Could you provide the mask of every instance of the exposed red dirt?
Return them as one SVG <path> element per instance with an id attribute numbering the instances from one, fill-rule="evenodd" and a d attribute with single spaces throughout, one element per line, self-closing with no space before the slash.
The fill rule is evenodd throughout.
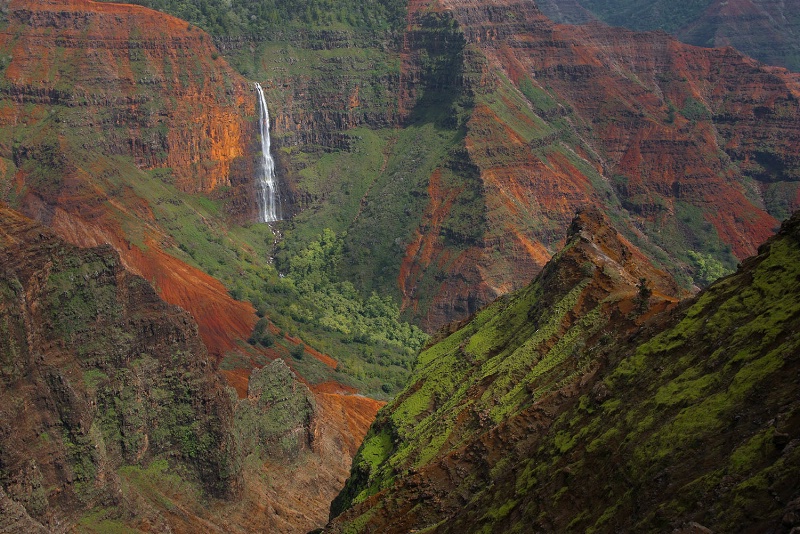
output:
<path id="1" fill-rule="evenodd" d="M 344 392 L 345 387 L 329 382 L 318 385 L 310 386 L 324 415 L 320 420 L 322 425 L 332 434 L 331 438 L 344 447 L 339 450 L 350 458 L 354 456 L 375 416 L 377 412 L 385 403 L 380 401 L 359 395 Z"/>

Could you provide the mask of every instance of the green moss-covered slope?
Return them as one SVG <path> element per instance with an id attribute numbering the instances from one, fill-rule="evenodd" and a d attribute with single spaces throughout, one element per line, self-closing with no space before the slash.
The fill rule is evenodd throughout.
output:
<path id="1" fill-rule="evenodd" d="M 658 289 L 637 289 L 626 298 L 618 293 L 625 285 L 609 284 L 590 301 L 586 290 L 597 286 L 599 271 L 608 269 L 595 263 L 584 263 L 586 275 L 554 278 L 586 243 L 573 238 L 530 287 L 487 308 L 462 328 L 422 353 L 410 387 L 382 411 L 355 460 L 353 474 L 332 509 L 331 532 L 380 530 L 398 532 L 414 528 L 440 532 L 612 531 L 663 532 L 695 523 L 719 531 L 780 529 L 794 525 L 800 488 L 800 404 L 797 379 L 800 360 L 800 215 L 796 215 L 735 274 L 719 281 L 697 297 L 668 310 L 653 309 Z M 623 301 L 634 307 L 620 314 Z"/>

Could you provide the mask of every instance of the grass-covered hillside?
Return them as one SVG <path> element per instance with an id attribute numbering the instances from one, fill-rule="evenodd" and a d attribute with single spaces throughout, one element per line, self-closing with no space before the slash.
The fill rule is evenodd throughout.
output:
<path id="1" fill-rule="evenodd" d="M 693 299 L 664 308 L 657 285 L 646 274 L 633 286 L 617 256 L 597 253 L 598 233 L 570 236 L 566 247 L 529 287 L 488 307 L 463 327 L 423 352 L 409 387 L 379 415 L 355 460 L 350 480 L 331 510 L 336 517 L 326 531 L 444 532 L 609 531 L 663 532 L 695 523 L 716 531 L 764 531 L 797 526 L 800 409 L 797 379 L 800 350 L 800 310 L 798 306 L 800 251 L 800 216 L 795 216 L 734 274 L 717 282 Z"/>

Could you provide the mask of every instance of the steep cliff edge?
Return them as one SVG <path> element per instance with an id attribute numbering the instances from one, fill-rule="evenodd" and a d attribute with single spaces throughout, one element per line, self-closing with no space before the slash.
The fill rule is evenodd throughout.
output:
<path id="1" fill-rule="evenodd" d="M 315 433 L 315 446 L 297 451 L 299 456 L 259 455 L 243 473 L 243 502 L 256 503 L 263 514 L 230 510 L 231 523 L 244 531 L 260 523 L 279 529 L 310 529 L 325 522 L 324 508 L 343 483 L 352 456 L 380 402 L 355 395 L 355 387 L 336 384 L 349 378 L 336 371 L 337 361 L 307 345 L 286 326 L 267 323 L 272 344 L 249 342 L 259 318 L 252 303 L 236 300 L 250 297 L 235 290 L 242 280 L 263 295 L 281 281 L 269 257 L 276 237 L 267 225 L 249 225 L 256 209 L 252 167 L 258 153 L 256 97 L 251 84 L 234 71 L 220 54 L 208 34 L 186 22 L 139 6 L 84 1 L 32 2 L 9 1 L 0 32 L 0 108 L 0 195 L 13 207 L 48 226 L 71 243 L 88 247 L 110 244 L 119 253 L 121 265 L 146 279 L 163 299 L 188 311 L 197 325 L 210 362 L 207 372 L 215 377 L 217 367 L 241 396 L 247 396 L 249 372 L 282 357 L 297 373 L 291 384 L 310 388 L 320 401 L 304 432 Z M 208 509 L 171 495 L 190 518 L 187 529 L 200 517 L 208 524 L 216 524 Z M 288 480 L 279 490 L 267 484 L 262 468 L 278 479 Z M 290 467 L 304 476 L 289 477 L 283 470 Z M 179 514 L 169 516 L 170 525 L 182 523 Z M 313 497 L 303 498 L 313 484 Z"/>
<path id="2" fill-rule="evenodd" d="M 342 485 L 353 455 L 381 403 L 334 384 L 314 386 L 313 391 L 280 359 L 252 372 L 246 397 L 241 400 L 216 371 L 198 334 L 198 327 L 188 313 L 161 300 L 146 281 L 127 272 L 110 245 L 82 250 L 59 239 L 52 231 L 7 208 L 0 208 L 0 394 L 4 424 L 0 433 L 0 525 L 45 525 L 49 530 L 120 528 L 125 527 L 143 531 L 170 529 L 176 532 L 251 532 L 260 528 L 286 532 L 306 532 L 325 523 L 327 504 Z"/>
<path id="3" fill-rule="evenodd" d="M 212 371 L 195 324 L 186 312 L 163 302 L 143 279 L 127 273 L 110 246 L 82 250 L 60 240 L 49 230 L 6 208 L 0 208 L 0 262 L 2 266 L 2 298 L 0 312 L 3 412 L 2 453 L 2 484 L 8 497 L 24 505 L 28 513 L 53 528 L 63 521 L 73 522 L 84 510 L 99 506 L 123 505 L 124 490 L 118 470 L 124 465 L 146 465 L 158 461 L 169 462 L 210 496 L 224 497 L 238 494 L 241 485 L 237 446 L 233 434 L 233 403 L 221 380 Z"/>
<path id="4" fill-rule="evenodd" d="M 254 162 L 260 157 L 259 127 L 254 86 L 235 72 L 215 48 L 210 36 L 188 23 L 139 6 L 96 2 L 10 2 L 0 39 L 2 79 L 0 133 L 0 194 L 11 206 L 55 229 L 61 236 L 80 246 L 113 245 L 126 267 L 150 281 L 164 299 L 192 313 L 210 353 L 242 395 L 249 370 L 281 356 L 311 382 L 341 381 L 379 396 L 398 387 L 404 364 L 414 352 L 394 338 L 386 345 L 369 337 L 386 334 L 385 325 L 355 332 L 367 350 L 352 346 L 352 337 L 342 342 L 330 333 L 329 325 L 342 322 L 328 317 L 324 326 L 316 322 L 339 301 L 319 309 L 320 298 L 309 298 L 297 289 L 302 280 L 280 276 L 272 259 L 281 229 L 288 224 L 254 224 L 256 205 Z M 381 365 L 370 364 L 370 377 L 336 374 L 337 366 L 345 371 L 344 359 L 363 364 L 364 354 L 379 350 L 402 367 L 382 374 Z M 260 317 L 269 324 L 272 345 L 260 344 L 251 336 Z M 290 182 L 281 168 L 279 182 L 284 201 L 291 200 Z M 285 101 L 279 107 L 269 97 L 275 135 Z M 287 358 L 301 344 L 313 358 Z M 385 317 L 398 330 L 411 331 L 394 317 Z M 350 308 L 363 306 L 366 299 L 354 294 Z M 316 131 L 338 135 L 333 123 Z M 347 325 L 338 328 L 348 333 L 355 329 Z M 334 354 L 329 357 L 308 344 Z M 281 151 L 272 150 L 280 163 Z"/>
<path id="5" fill-rule="evenodd" d="M 405 532 L 415 529 L 437 532 L 600 531 L 666 531 L 676 529 L 787 531 L 798 525 L 800 417 L 798 392 L 800 215 L 796 215 L 733 274 L 676 307 L 658 295 L 664 281 L 632 285 L 638 275 L 644 283 L 652 271 L 628 271 L 623 247 L 605 225 L 587 224 L 586 214 L 576 217 L 565 247 L 528 288 L 496 302 L 455 332 L 422 353 L 410 387 L 380 413 L 355 460 L 349 483 L 332 507 L 332 519 L 325 532 Z"/>

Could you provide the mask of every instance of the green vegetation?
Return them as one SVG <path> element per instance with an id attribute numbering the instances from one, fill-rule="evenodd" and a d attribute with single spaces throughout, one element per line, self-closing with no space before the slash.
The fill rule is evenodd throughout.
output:
<path id="1" fill-rule="evenodd" d="M 710 255 L 689 250 L 687 253 L 692 262 L 694 269 L 694 278 L 695 282 L 702 287 L 709 285 L 714 281 L 732 272 L 731 270 L 727 268 L 720 262 Z"/>
<path id="2" fill-rule="evenodd" d="M 588 9 L 601 19 L 614 26 L 624 26 L 640 30 L 663 30 L 669 32 L 677 30 L 687 25 L 701 14 L 711 4 L 711 0 L 686 0 L 678 4 L 664 0 L 618 0 L 614 1 L 602 0 L 579 0 L 580 4 Z"/>
<path id="3" fill-rule="evenodd" d="M 298 382 L 296 376 L 282 360 L 277 360 L 262 368 L 254 370 L 249 378 L 248 397 L 237 402 L 234 426 L 240 454 L 244 457 L 253 455 L 264 460 L 274 461 L 279 458 L 291 459 L 299 454 L 305 447 L 306 436 L 315 408 L 314 397 L 308 388 Z"/>
<path id="4" fill-rule="evenodd" d="M 415 492 L 406 485 L 409 468 L 425 469 L 430 493 L 441 496 L 435 507 L 420 502 L 415 512 L 429 524 L 447 525 L 446 531 L 522 532 L 536 524 L 551 530 L 600 531 L 609 530 L 658 531 L 702 513 L 702 525 L 724 532 L 750 525 L 759 530 L 781 523 L 786 503 L 796 495 L 800 450 L 786 446 L 796 429 L 800 408 L 795 379 L 800 359 L 800 219 L 798 215 L 752 259 L 745 261 L 741 271 L 716 282 L 673 316 L 657 316 L 637 338 L 609 329 L 599 308 L 591 309 L 558 334 L 549 332 L 574 305 L 584 279 L 558 296 L 552 294 L 559 271 L 550 265 L 533 285 L 484 309 L 469 324 L 422 352 L 410 386 L 381 412 L 355 460 L 353 474 L 333 508 L 334 514 L 361 502 L 349 520 L 365 529 L 377 527 L 367 519 L 389 501 L 400 510 Z M 635 303 L 647 286 L 641 279 L 630 297 Z M 445 496 L 471 495 L 469 505 Z M 548 388 L 563 387 L 559 397 L 547 397 Z M 452 505 L 460 511 L 455 515 L 436 515 Z M 577 362 L 565 365 L 563 348 Z M 365 498 L 388 488 L 375 502 Z M 441 460 L 442 476 L 432 467 Z M 546 346 L 527 354 L 548 339 Z"/>
<path id="5" fill-rule="evenodd" d="M 150 179 L 136 192 L 158 203 L 159 221 L 180 244 L 179 256 L 221 280 L 236 299 L 249 300 L 274 327 L 261 322 L 249 340 L 255 345 L 266 346 L 293 361 L 292 366 L 313 382 L 334 379 L 353 386 L 375 397 L 385 398 L 403 386 L 414 355 L 426 337 L 416 328 L 400 320 L 395 294 L 396 281 L 364 276 L 364 269 L 386 270 L 386 261 L 399 265 L 397 223 L 383 225 L 366 215 L 374 206 L 361 204 L 369 194 L 394 196 L 383 187 L 396 187 L 393 161 L 400 158 L 392 148 L 405 142 L 397 140 L 393 131 L 359 128 L 340 133 L 343 149 L 305 144 L 300 149 L 283 147 L 280 133 L 273 140 L 290 165 L 291 181 L 313 201 L 289 223 L 280 226 L 283 237 L 276 249 L 270 229 L 264 225 L 233 227 L 218 221 L 225 208 L 220 202 L 200 202 L 169 187 L 169 170 L 156 171 L 164 185 Z M 302 4 L 281 2 L 163 1 L 136 2 L 177 15 L 219 37 L 244 36 L 253 46 L 224 46 L 226 56 L 241 73 L 260 80 L 282 75 L 297 80 L 315 80 L 306 89 L 309 112 L 347 117 L 348 95 L 358 99 L 358 116 L 385 117 L 397 112 L 395 98 L 387 90 L 387 81 L 399 77 L 399 58 L 385 49 L 405 21 L 405 3 L 395 1 L 343 2 L 311 0 Z M 293 350 L 279 341 L 287 333 L 334 357 L 339 363 L 336 373 L 311 358 L 288 354 Z M 407 192 L 397 191 L 402 195 L 391 208 L 386 204 L 379 207 L 381 213 L 410 225 L 416 212 L 407 209 L 416 203 Z M 293 87 L 267 86 L 267 100 L 274 104 L 297 98 Z M 372 253 L 352 267 L 353 255 L 364 243 Z M 240 354 L 230 354 L 223 363 L 226 368 L 245 363 Z M 387 236 L 375 235 L 377 228 L 394 227 Z M 405 140 L 416 142 L 413 132 L 403 133 Z M 359 217 L 368 219 L 359 227 Z"/>
<path id="6" fill-rule="evenodd" d="M 114 517 L 118 512 L 112 509 L 100 508 L 91 510 L 78 520 L 80 531 L 95 534 L 136 534 L 141 531 L 129 527 L 123 522 Z"/>
<path id="7" fill-rule="evenodd" d="M 398 473 L 423 466 L 467 443 L 478 434 L 512 417 L 541 397 L 546 397 L 584 372 L 591 360 L 582 351 L 587 345 L 597 343 L 596 334 L 606 324 L 599 305 L 574 322 L 568 319 L 580 300 L 585 299 L 594 271 L 586 272 L 586 277 L 562 293 L 552 294 L 552 281 L 567 274 L 554 267 L 546 270 L 530 286 L 510 296 L 500 299 L 477 314 L 468 325 L 421 353 L 409 386 L 380 413 L 354 461 L 353 475 L 334 505 L 334 512 L 363 501 L 371 495 L 390 486 Z M 575 242 L 571 241 L 559 256 L 568 255 Z"/>
<path id="8" fill-rule="evenodd" d="M 680 113 L 687 119 L 694 122 L 706 120 L 711 120 L 711 112 L 705 104 L 691 97 L 687 97 L 681 110 Z"/>
<path id="9" fill-rule="evenodd" d="M 282 31 L 292 27 L 312 26 L 319 28 L 357 28 L 363 30 L 385 30 L 397 28 L 405 18 L 405 3 L 395 0 L 303 0 L 299 1 L 277 0 L 133 0 L 129 3 L 141 5 L 169 13 L 202 28 L 215 36 L 260 36 Z"/>
<path id="10" fill-rule="evenodd" d="M 161 509 L 172 512 L 182 508 L 181 503 L 190 502 L 202 502 L 204 498 L 203 492 L 200 487 L 189 479 L 179 465 L 171 464 L 166 458 L 159 458 L 143 465 L 124 465 L 118 469 L 119 475 L 125 485 L 157 505 Z M 101 520 L 100 524 L 95 527 L 100 532 L 105 532 L 101 529 L 107 525 L 108 519 L 103 520 L 104 515 L 114 518 L 115 509 L 107 510 L 99 509 L 91 512 L 81 520 L 81 524 L 91 528 L 91 520 L 97 518 Z"/>

